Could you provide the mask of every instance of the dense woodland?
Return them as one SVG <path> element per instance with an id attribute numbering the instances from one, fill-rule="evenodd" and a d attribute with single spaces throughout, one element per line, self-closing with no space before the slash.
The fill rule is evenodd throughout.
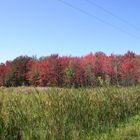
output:
<path id="1" fill-rule="evenodd" d="M 111 54 L 113 55 L 108 56 L 102 52 L 98 52 L 94 54 L 93 53 L 80 57 L 65 56 L 53 55 L 45 57 L 42 57 L 38 59 L 36 57 L 20 56 L 16 58 L 12 61 L 8 61 L 4 64 L 0 64 L 0 86 L 4 86 L 8 87 L 13 86 L 41 86 L 43 87 L 48 86 L 53 87 L 51 86 L 62 87 L 88 87 L 101 86 L 103 83 L 113 85 L 120 85 L 124 86 L 135 85 L 139 83 L 140 73 L 140 56 L 139 56 L 132 52 L 128 51 L 125 55 L 117 55 Z"/>

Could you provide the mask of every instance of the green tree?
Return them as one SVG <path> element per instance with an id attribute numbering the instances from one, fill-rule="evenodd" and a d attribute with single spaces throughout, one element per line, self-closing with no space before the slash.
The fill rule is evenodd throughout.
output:
<path id="1" fill-rule="evenodd" d="M 27 72 L 29 71 L 28 62 L 33 58 L 26 56 L 20 56 L 18 57 L 12 61 L 11 67 L 11 71 L 6 75 L 5 80 L 5 86 L 20 86 L 25 85 L 25 86 L 29 85 L 29 81 L 27 79 Z"/>

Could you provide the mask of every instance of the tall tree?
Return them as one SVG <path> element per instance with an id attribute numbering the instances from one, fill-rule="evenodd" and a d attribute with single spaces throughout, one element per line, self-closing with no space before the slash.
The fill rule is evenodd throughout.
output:
<path id="1" fill-rule="evenodd" d="M 25 86 L 29 85 L 29 81 L 27 79 L 27 74 L 29 70 L 28 63 L 31 59 L 30 57 L 26 56 L 20 56 L 18 57 L 12 61 L 11 66 L 11 70 L 6 76 L 5 85 L 10 86 L 18 86 L 27 85 Z"/>

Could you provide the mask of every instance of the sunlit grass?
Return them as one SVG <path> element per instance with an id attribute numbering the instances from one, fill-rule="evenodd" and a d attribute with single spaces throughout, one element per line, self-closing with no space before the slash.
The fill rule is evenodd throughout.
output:
<path id="1" fill-rule="evenodd" d="M 100 136 L 110 138 L 112 137 L 108 135 L 108 132 L 111 132 L 118 128 L 120 124 L 126 124 L 130 118 L 140 112 L 140 87 L 136 87 L 122 88 L 112 87 L 89 89 L 71 89 L 49 88 L 41 89 L 27 88 L 21 87 L 23 88 L 16 88 L 2 89 L 0 91 L 0 140 L 18 140 L 22 139 L 29 140 L 53 140 L 85 139 L 96 139 Z M 116 134 L 121 136 L 122 132 L 116 131 Z M 137 135 L 137 129 L 136 132 Z"/>

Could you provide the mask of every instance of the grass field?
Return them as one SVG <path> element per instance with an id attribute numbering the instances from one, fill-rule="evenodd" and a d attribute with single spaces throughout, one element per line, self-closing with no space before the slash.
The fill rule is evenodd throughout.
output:
<path id="1" fill-rule="evenodd" d="M 96 139 L 103 140 L 140 140 L 140 113 L 136 115 L 127 120 L 128 121 L 124 123 L 124 122 L 121 123 L 117 126 L 119 127 L 113 128 L 112 129 L 112 130 L 102 134 L 101 135 L 96 137 Z M 90 137 L 91 140 L 92 138 L 95 139 L 95 137 Z"/>
<path id="2" fill-rule="evenodd" d="M 17 88 L 1 88 L 0 91 L 0 140 L 99 140 L 140 140 L 140 86 L 135 87 L 124 88 L 118 87 L 110 87 L 90 89 L 82 89 L 84 88 L 77 89 L 41 88 L 33 89 L 35 88 L 27 88 L 23 87 Z"/>

